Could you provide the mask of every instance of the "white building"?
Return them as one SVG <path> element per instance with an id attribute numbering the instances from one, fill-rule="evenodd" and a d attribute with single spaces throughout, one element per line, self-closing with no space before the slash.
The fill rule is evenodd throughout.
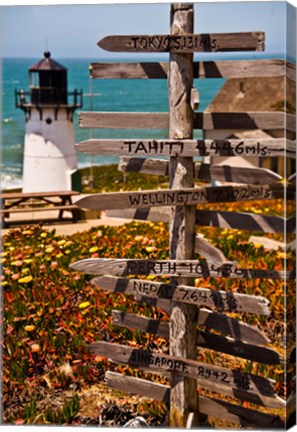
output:
<path id="1" fill-rule="evenodd" d="M 22 109 L 26 116 L 26 126 L 24 148 L 23 173 L 23 192 L 38 192 L 72 190 L 72 175 L 77 169 L 77 160 L 74 148 L 75 142 L 73 124 L 73 112 L 82 106 L 82 91 L 67 92 L 67 69 L 52 59 L 50 52 L 44 52 L 44 58 L 29 69 L 30 85 L 29 93 L 22 90 L 16 92 L 16 106 Z"/>

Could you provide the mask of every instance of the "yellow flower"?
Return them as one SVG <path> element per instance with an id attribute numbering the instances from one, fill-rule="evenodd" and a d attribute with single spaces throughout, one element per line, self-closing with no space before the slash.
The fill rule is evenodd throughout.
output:
<path id="1" fill-rule="evenodd" d="M 285 259 L 286 257 L 286 253 L 284 252 L 277 252 L 277 256 L 282 259 Z"/>
<path id="2" fill-rule="evenodd" d="M 47 237 L 47 233 L 46 232 L 42 232 L 44 233 L 40 233 L 42 234 L 40 235 L 42 238 L 46 238 Z"/>
<path id="3" fill-rule="evenodd" d="M 234 238 L 234 236 L 232 234 L 228 236 L 227 239 L 228 240 L 230 240 Z"/>
<path id="4" fill-rule="evenodd" d="M 158 249 L 154 246 L 149 246 L 145 248 L 147 252 L 152 252 L 157 250 Z"/>
<path id="5" fill-rule="evenodd" d="M 48 253 L 52 253 L 54 249 L 52 246 L 50 246 L 46 248 L 45 252 Z"/>
<path id="6" fill-rule="evenodd" d="M 59 241 L 58 244 L 60 246 L 65 244 L 67 242 L 65 241 L 67 240 L 63 239 Z"/>
<path id="7" fill-rule="evenodd" d="M 254 246 L 256 249 L 261 248 L 263 245 L 259 243 L 255 243 Z"/>
<path id="8" fill-rule="evenodd" d="M 25 329 L 27 332 L 31 332 L 35 330 L 35 326 L 33 325 L 27 325 L 26 327 L 25 325 Z"/>
<path id="9" fill-rule="evenodd" d="M 27 235 L 33 234 L 34 233 L 30 230 L 26 230 L 22 232 L 22 234 Z"/>
<path id="10" fill-rule="evenodd" d="M 92 304 L 88 301 L 80 303 L 78 307 L 81 309 L 84 309 L 91 305 Z"/>
<path id="11" fill-rule="evenodd" d="M 56 257 L 57 258 L 59 258 L 63 256 L 63 252 L 62 254 L 61 252 L 57 254 Z"/>
<path id="12" fill-rule="evenodd" d="M 0 261 L 1 265 L 2 264 L 7 260 L 5 258 L 1 258 Z"/>
<path id="13" fill-rule="evenodd" d="M 68 248 L 66 251 L 65 249 L 65 254 L 70 254 L 71 252 Z"/>
<path id="14" fill-rule="evenodd" d="M 28 283 L 32 281 L 33 279 L 34 278 L 30 275 L 19 279 L 18 280 L 19 283 Z"/>
<path id="15" fill-rule="evenodd" d="M 24 274 L 30 273 L 30 270 L 27 268 L 25 268 L 21 270 L 21 273 Z"/>
<path id="16" fill-rule="evenodd" d="M 23 261 L 27 264 L 33 263 L 31 262 L 34 260 L 31 259 L 26 259 Z"/>
<path id="17" fill-rule="evenodd" d="M 1 256 L 3 257 L 5 257 L 9 254 L 6 252 L 1 252 Z"/>
<path id="18" fill-rule="evenodd" d="M 88 250 L 90 251 L 88 252 L 92 253 L 97 251 L 100 249 L 96 246 L 94 246 Z"/>

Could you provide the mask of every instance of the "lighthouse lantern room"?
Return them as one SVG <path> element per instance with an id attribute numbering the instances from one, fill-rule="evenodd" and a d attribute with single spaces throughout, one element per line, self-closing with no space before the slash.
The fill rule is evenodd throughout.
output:
<path id="1" fill-rule="evenodd" d="M 73 114 L 76 109 L 82 107 L 82 91 L 75 90 L 70 93 L 67 89 L 67 69 L 51 58 L 51 54 L 47 50 L 44 54 L 44 58 L 29 69 L 30 87 L 29 93 L 23 90 L 16 91 L 16 106 L 24 111 L 26 116 L 26 124 L 24 148 L 23 175 L 23 192 L 40 192 L 68 190 L 72 190 L 72 175 L 77 169 L 77 160 L 74 148 L 75 140 L 73 126 Z"/>

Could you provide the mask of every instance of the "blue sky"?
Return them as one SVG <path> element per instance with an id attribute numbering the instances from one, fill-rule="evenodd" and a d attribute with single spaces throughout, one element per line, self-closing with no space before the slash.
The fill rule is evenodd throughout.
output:
<path id="1" fill-rule="evenodd" d="M 84 57 L 97 59 L 104 58 L 120 57 L 120 54 L 110 54 L 98 48 L 96 42 L 103 37 L 112 34 L 166 34 L 169 30 L 169 13 L 170 7 L 169 3 L 157 4 L 118 4 L 38 6 L 2 6 L 2 57 L 26 57 L 39 58 L 45 49 L 47 39 L 49 49 L 55 58 L 76 57 Z M 266 31 L 266 52 L 276 54 L 283 53 L 285 49 L 286 15 L 293 24 L 297 17 L 291 10 L 286 14 L 287 3 L 283 1 L 258 1 L 254 2 L 231 2 L 195 3 L 195 33 L 250 31 Z M 296 52 L 295 46 L 296 42 L 295 38 L 291 36 L 290 53 Z"/>

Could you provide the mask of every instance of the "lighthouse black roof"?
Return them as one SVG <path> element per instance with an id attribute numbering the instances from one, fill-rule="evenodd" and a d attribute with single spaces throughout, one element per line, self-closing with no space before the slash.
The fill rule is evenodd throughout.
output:
<path id="1" fill-rule="evenodd" d="M 32 66 L 31 66 L 29 70 L 30 72 L 41 71 L 62 71 L 62 70 L 66 71 L 67 69 L 63 66 L 51 58 L 51 54 L 49 51 L 45 51 L 44 54 L 44 58 Z"/>

